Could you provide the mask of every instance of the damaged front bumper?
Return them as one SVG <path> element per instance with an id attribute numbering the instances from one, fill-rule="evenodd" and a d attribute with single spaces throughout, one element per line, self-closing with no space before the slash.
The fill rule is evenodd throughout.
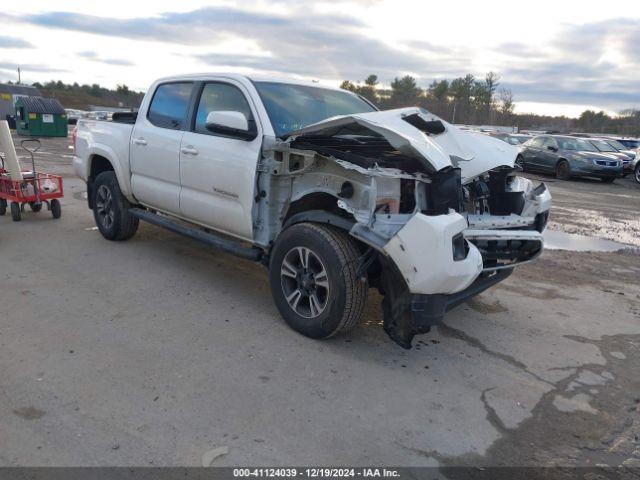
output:
<path id="1" fill-rule="evenodd" d="M 452 294 L 439 294 L 427 295 L 417 294 L 411 295 L 409 308 L 410 312 L 410 318 L 403 318 L 389 324 L 385 323 L 385 329 L 390 337 L 403 348 L 410 349 L 412 340 L 416 333 L 426 333 L 430 331 L 431 327 L 438 324 L 442 319 L 446 312 L 494 285 L 504 280 L 513 273 L 513 268 L 506 268 L 498 271 L 483 273 L 478 277 L 465 289 Z"/>
<path id="2" fill-rule="evenodd" d="M 522 211 L 525 215 L 463 215 L 452 211 L 445 215 L 431 216 L 417 213 L 389 241 L 382 249 L 385 255 L 385 272 L 381 284 L 385 297 L 383 302 L 385 332 L 397 343 L 404 348 L 410 348 L 414 335 L 428 332 L 432 326 L 438 324 L 448 310 L 505 279 L 512 273 L 515 266 L 534 260 L 543 252 L 543 232 L 548 219 L 551 195 L 544 184 L 529 192 Z"/>

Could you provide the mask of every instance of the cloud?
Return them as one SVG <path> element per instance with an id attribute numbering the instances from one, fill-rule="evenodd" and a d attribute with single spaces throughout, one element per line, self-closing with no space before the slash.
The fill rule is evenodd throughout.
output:
<path id="1" fill-rule="evenodd" d="M 0 70 L 9 71 L 15 72 L 19 66 L 22 72 L 47 73 L 69 72 L 68 70 L 41 64 L 27 64 L 4 61 L 0 61 Z"/>
<path id="2" fill-rule="evenodd" d="M 51 12 L 32 15 L 12 16 L 12 19 L 44 27 L 141 40 L 156 41 L 199 47 L 213 47 L 230 39 L 252 40 L 262 50 L 261 55 L 232 55 L 215 51 L 192 55 L 209 66 L 247 67 L 270 72 L 278 72 L 325 78 L 347 78 L 359 80 L 374 72 L 384 81 L 406 73 L 411 73 L 419 77 L 425 75 L 429 77 L 458 73 L 464 58 L 452 60 L 445 58 L 428 68 L 428 60 L 425 55 L 430 53 L 447 54 L 449 49 L 420 43 L 402 50 L 396 49 L 367 34 L 365 25 L 359 19 L 349 16 L 314 12 L 304 7 L 304 2 L 293 1 L 287 16 L 228 7 L 208 7 L 188 12 L 164 13 L 158 16 L 125 19 L 100 17 L 68 12 Z"/>
<path id="3" fill-rule="evenodd" d="M 624 18 L 566 26 L 550 41 L 537 44 L 508 41 L 480 52 L 473 46 L 457 44 L 453 35 L 449 43 L 437 44 L 418 39 L 405 42 L 397 48 L 378 39 L 365 23 L 353 16 L 318 12 L 301 0 L 281 0 L 276 13 L 226 6 L 208 7 L 186 12 L 169 12 L 154 16 L 131 18 L 109 18 L 66 12 L 50 12 L 20 15 L 0 14 L 0 18 L 38 26 L 114 37 L 183 45 L 182 55 L 191 56 L 211 68 L 242 67 L 262 72 L 304 75 L 308 77 L 360 80 L 373 72 L 386 84 L 395 77 L 408 73 L 417 77 L 423 87 L 435 78 L 453 78 L 471 72 L 483 78 L 485 71 L 474 71 L 474 63 L 483 53 L 483 69 L 496 71 L 501 75 L 503 86 L 511 88 L 517 101 L 599 104 L 607 108 L 639 104 L 640 79 L 636 74 L 640 68 L 640 19 Z M 221 45 L 233 40 L 241 40 L 257 46 L 252 54 L 236 54 L 221 50 Z M 97 52 L 80 52 L 79 55 L 89 60 L 114 65 L 132 65 L 127 59 L 104 58 Z"/>
<path id="4" fill-rule="evenodd" d="M 518 100 L 548 102 L 602 105 L 611 109 L 640 105 L 640 77 L 636 74 L 640 69 L 640 53 L 637 47 L 640 43 L 640 20 L 623 18 L 565 27 L 551 43 L 545 46 L 533 46 L 516 43 L 502 44 L 498 51 L 507 57 L 500 71 L 506 87 L 511 88 Z"/>
<path id="5" fill-rule="evenodd" d="M 125 59 L 105 58 L 100 57 L 97 52 L 91 51 L 83 51 L 76 54 L 88 60 L 116 66 L 132 66 L 135 64 L 130 61 Z"/>
<path id="6" fill-rule="evenodd" d="M 15 48 L 22 49 L 35 48 L 32 44 L 22 39 L 8 36 L 0 35 L 0 48 Z"/>

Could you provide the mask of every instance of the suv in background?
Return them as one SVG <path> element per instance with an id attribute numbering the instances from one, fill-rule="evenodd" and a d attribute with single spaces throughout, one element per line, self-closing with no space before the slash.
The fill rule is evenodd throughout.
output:
<path id="1" fill-rule="evenodd" d="M 568 136 L 550 135 L 539 135 L 524 143 L 517 157 L 516 162 L 524 170 L 538 171 L 548 173 L 554 173 L 558 179 L 566 180 L 579 176 L 600 178 L 604 182 L 609 183 L 622 176 L 622 162 L 613 156 L 599 152 L 595 146 L 586 139 Z"/>

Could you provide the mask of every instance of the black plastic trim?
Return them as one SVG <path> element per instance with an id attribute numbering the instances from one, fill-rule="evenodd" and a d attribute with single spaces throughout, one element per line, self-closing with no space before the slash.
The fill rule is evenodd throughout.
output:
<path id="1" fill-rule="evenodd" d="M 282 228 L 283 230 L 294 224 L 305 222 L 310 222 L 330 224 L 347 231 L 351 230 L 354 223 L 353 221 L 335 214 L 321 210 L 309 210 L 292 215 L 285 223 Z"/>
<path id="2" fill-rule="evenodd" d="M 255 261 L 259 261 L 263 255 L 263 251 L 256 247 L 247 247 L 241 246 L 238 242 L 213 233 L 209 233 L 202 230 L 200 228 L 184 225 L 167 217 L 162 216 L 140 208 L 132 208 L 130 213 L 142 220 L 147 222 L 164 228 L 168 230 L 193 239 L 205 244 L 235 255 L 239 257 Z"/>
<path id="3" fill-rule="evenodd" d="M 513 273 L 513 268 L 497 270 L 495 273 L 479 277 L 467 288 L 459 292 L 451 294 L 442 294 L 424 295 L 416 294 L 412 295 L 411 304 L 411 313 L 418 329 L 434 325 L 441 321 L 446 312 L 462 303 L 468 299 L 480 293 L 505 279 Z"/>

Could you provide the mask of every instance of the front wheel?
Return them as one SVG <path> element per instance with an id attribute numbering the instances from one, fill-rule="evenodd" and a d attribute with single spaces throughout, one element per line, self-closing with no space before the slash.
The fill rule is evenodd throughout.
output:
<path id="1" fill-rule="evenodd" d="M 569 180 L 571 175 L 570 167 L 569 163 L 565 160 L 561 160 L 556 166 L 555 176 L 560 180 Z"/>
<path id="2" fill-rule="evenodd" d="M 366 301 L 367 287 L 366 279 L 358 277 L 357 272 L 359 253 L 354 241 L 341 231 L 323 225 L 311 223 L 300 223 L 289 228 L 280 234 L 272 251 L 269 268 L 270 286 L 275 303 L 280 313 L 289 326 L 305 336 L 316 339 L 328 338 L 338 333 L 352 329 L 358 324 Z"/>
<path id="3" fill-rule="evenodd" d="M 94 218 L 99 230 L 103 237 L 109 240 L 120 241 L 129 239 L 136 233 L 139 222 L 138 218 L 132 215 L 129 211 L 130 205 L 128 201 L 121 192 L 115 173 L 112 171 L 107 171 L 98 175 L 95 181 L 93 191 L 93 206 Z"/>

